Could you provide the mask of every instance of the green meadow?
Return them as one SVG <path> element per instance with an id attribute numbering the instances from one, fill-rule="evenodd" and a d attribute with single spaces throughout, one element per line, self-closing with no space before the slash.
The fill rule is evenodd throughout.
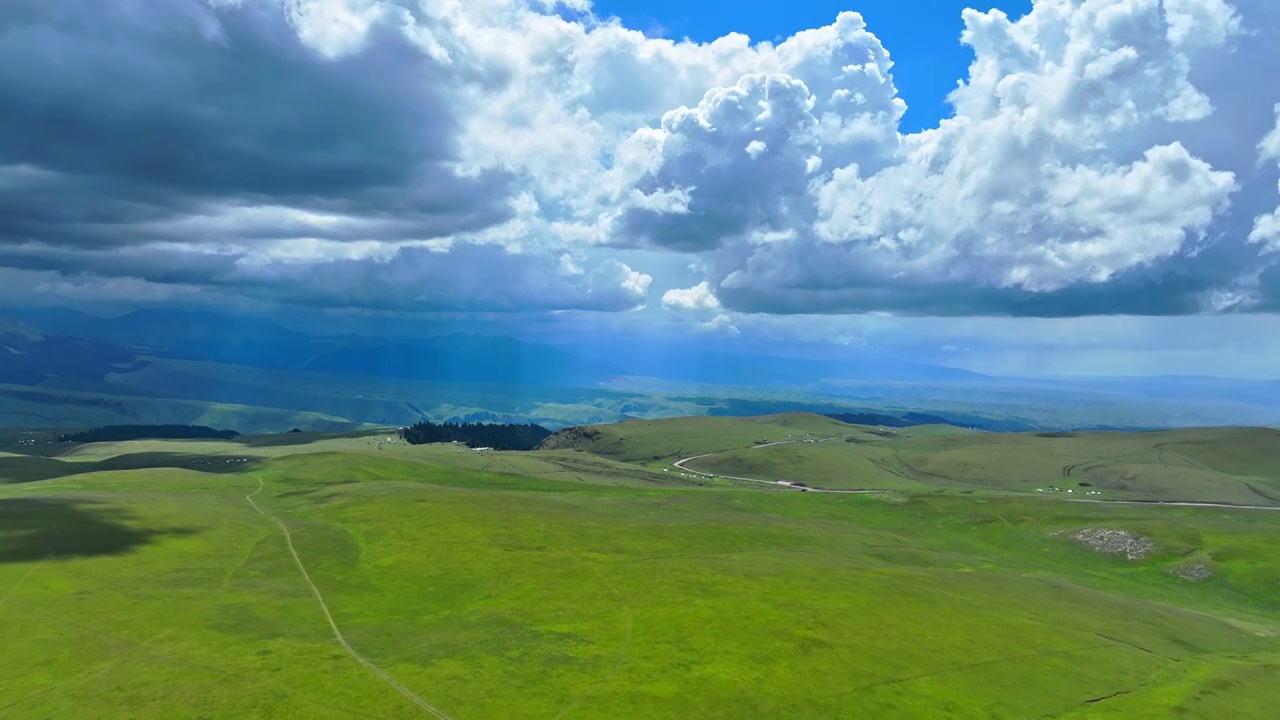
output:
<path id="1" fill-rule="evenodd" d="M 452 718 L 1269 718 L 1280 699 L 1280 515 L 1263 510 L 1071 502 L 1034 493 L 1034 483 L 1065 482 L 1063 466 L 1099 462 L 1070 479 L 1133 474 L 1157 487 L 1156 467 L 1184 468 L 1266 492 L 1280 481 L 1269 431 L 1181 431 L 1183 435 L 1011 436 L 939 430 L 855 428 L 812 415 L 623 423 L 550 451 L 487 454 L 452 445 L 412 447 L 377 435 L 253 438 L 224 442 L 146 441 L 73 447 L 48 458 L 6 454 L 0 471 L 0 718 L 402 718 L 442 716 Z M 709 453 L 690 467 L 730 467 L 821 483 L 881 484 L 887 492 L 861 495 L 816 494 L 680 477 L 671 460 Z M 1154 544 L 1141 559 L 1097 552 L 1072 538 L 1086 527 L 1125 530 Z M 1237 499 L 1190 472 L 1175 489 L 1193 499 Z M 1132 480 L 1134 496 L 1155 491 Z M 1185 580 L 1189 566 L 1209 576 Z"/>
<path id="2" fill-rule="evenodd" d="M 1034 433 L 1006 434 L 959 431 L 954 428 L 926 427 L 889 430 L 846 427 L 829 431 L 823 441 L 737 447 L 686 463 L 688 468 L 712 474 L 803 482 L 811 486 L 838 489 L 871 489 L 945 493 L 1036 493 L 1073 490 L 1073 495 L 1111 500 L 1162 502 L 1203 502 L 1280 507 L 1280 431 L 1261 428 L 1225 428 L 1145 432 Z"/>

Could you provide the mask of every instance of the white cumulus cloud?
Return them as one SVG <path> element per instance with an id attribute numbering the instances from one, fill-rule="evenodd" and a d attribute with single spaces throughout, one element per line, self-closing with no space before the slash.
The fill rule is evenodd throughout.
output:
<path id="1" fill-rule="evenodd" d="M 1251 242 L 1263 244 L 1269 252 L 1280 251 L 1280 206 L 1276 211 L 1258 217 L 1249 238 Z M 1276 126 L 1263 140 L 1259 145 L 1260 161 L 1280 161 L 1280 103 L 1275 108 L 1277 117 Z"/>
<path id="2" fill-rule="evenodd" d="M 673 289 L 666 292 L 662 298 L 662 302 L 665 307 L 673 309 L 694 310 L 713 310 L 718 309 L 722 306 L 706 282 L 704 281 L 693 287 L 686 289 Z"/>
<path id="3" fill-rule="evenodd" d="M 722 313 L 718 315 L 711 320 L 699 325 L 699 329 L 703 332 L 713 334 L 720 334 L 734 336 L 741 335 L 740 329 L 735 326 L 731 318 L 727 315 Z"/>

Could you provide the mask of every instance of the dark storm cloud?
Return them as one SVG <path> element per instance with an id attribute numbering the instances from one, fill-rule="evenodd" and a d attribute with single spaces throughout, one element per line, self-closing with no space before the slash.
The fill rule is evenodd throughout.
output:
<path id="1" fill-rule="evenodd" d="M 649 279 L 620 263 L 608 259 L 589 264 L 586 271 L 566 274 L 557 257 L 544 254 L 525 256 L 493 245 L 462 244 L 446 251 L 405 247 L 382 258 L 333 259 L 321 262 L 261 263 L 243 253 L 215 254 L 179 246 L 84 249 L 0 245 L 0 266 L 35 274 L 51 272 L 86 283 L 95 278 L 136 277 L 153 286 L 204 292 L 210 297 L 236 295 L 268 303 L 332 308 L 355 307 L 370 309 L 428 311 L 518 312 L 524 310 L 567 310 L 626 311 L 644 304 Z M 111 297 L 102 299 L 128 302 L 129 297 Z M 123 285 L 125 292 L 137 286 Z"/>
<path id="2" fill-rule="evenodd" d="M 171 246 L 163 249 L 134 247 L 87 248 L 41 245 L 0 245 L 0 266 L 26 271 L 50 271 L 69 276 L 135 277 L 159 284 L 184 285 L 218 285 L 233 274 L 240 258 L 236 255 L 207 253 L 180 246 Z"/>
<path id="3" fill-rule="evenodd" d="M 0 230 L 0 240 L 85 245 L 122 244 L 154 239 L 140 224 L 188 214 L 204 207 L 229 204 L 285 205 L 320 212 L 395 219 L 392 236 L 426 238 L 482 228 L 507 218 L 507 179 L 495 176 L 459 177 L 448 165 L 457 155 L 458 120 L 451 110 L 446 70 L 394 28 L 374 26 L 363 51 L 329 60 L 303 44 L 276 3 L 248 3 L 214 9 L 193 0 L 58 0 L 10 0 L 0 6 L 0 167 Z"/>
<path id="4" fill-rule="evenodd" d="M 353 306 L 373 309 L 431 311 L 518 312 L 530 310 L 570 310 L 627 311 L 643 305 L 649 279 L 614 260 L 604 260 L 589 267 L 586 272 L 569 275 L 562 272 L 558 259 L 548 254 L 522 255 L 491 245 L 461 244 L 444 253 L 421 248 L 402 248 L 389 261 L 343 260 L 314 264 L 273 264 L 264 266 L 244 265 L 220 281 L 274 302 L 333 307 Z"/>
<path id="5" fill-rule="evenodd" d="M 907 316 L 1005 316 L 1055 318 L 1114 315 L 1172 316 L 1194 314 L 1210 310 L 1213 293 L 1232 286 L 1242 267 L 1258 266 L 1258 248 L 1235 241 L 1215 243 L 1191 255 L 1180 255 L 1121 273 L 1106 282 L 1081 282 L 1053 291 L 1031 291 L 1015 287 L 1003 288 L 956 282 L 912 282 L 860 270 L 857 258 L 845 247 L 821 244 L 756 251 L 714 291 L 725 308 L 743 312 L 774 314 L 827 314 L 883 312 Z M 808 258 L 802 263 L 796 262 L 791 253 Z"/>

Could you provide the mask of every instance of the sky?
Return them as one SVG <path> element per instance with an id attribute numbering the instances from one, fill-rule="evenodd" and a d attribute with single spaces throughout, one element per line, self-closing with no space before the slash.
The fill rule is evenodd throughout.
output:
<path id="1" fill-rule="evenodd" d="M 951 112 L 945 97 L 958 86 L 973 58 L 972 50 L 958 41 L 964 28 L 961 11 L 976 4 L 966 0 L 870 0 L 854 3 L 844 0 L 747 0 L 708 2 L 691 2 L 687 0 L 604 0 L 593 3 L 595 14 L 618 17 L 625 25 L 655 36 L 709 42 L 730 33 L 742 33 L 757 41 L 780 42 L 797 32 L 826 25 L 842 11 L 857 10 L 892 56 L 894 81 L 908 108 L 899 126 L 902 132 L 915 132 L 935 126 Z M 997 6 L 1012 18 L 1019 18 L 1031 9 L 1031 0 L 1006 0 Z"/>
<path id="2" fill-rule="evenodd" d="M 10 0 L 0 4 L 0 305 L 69 306 L 104 312 L 143 307 L 202 307 L 375 326 L 385 318 L 420 324 L 423 335 L 464 326 L 567 343 L 680 342 L 901 357 L 1003 374 L 1191 374 L 1275 378 L 1280 327 L 1280 84 L 1280 2 L 1259 0 L 992 0 L 975 10 L 954 2 L 673 2 L 517 0 Z"/>

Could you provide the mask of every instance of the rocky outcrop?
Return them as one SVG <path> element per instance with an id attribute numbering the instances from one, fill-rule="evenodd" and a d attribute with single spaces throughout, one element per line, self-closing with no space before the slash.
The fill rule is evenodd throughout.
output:
<path id="1" fill-rule="evenodd" d="M 601 431 L 588 427 L 569 427 L 556 432 L 542 441 L 535 449 L 540 450 L 563 450 L 570 449 L 583 450 L 587 448 L 602 436 Z"/>
<path id="2" fill-rule="evenodd" d="M 1077 541 L 1095 551 L 1109 554 L 1123 554 L 1128 560 L 1141 560 L 1155 550 L 1155 543 L 1151 539 L 1143 537 L 1129 531 L 1103 528 L 1088 528 L 1075 533 L 1072 537 Z"/>

